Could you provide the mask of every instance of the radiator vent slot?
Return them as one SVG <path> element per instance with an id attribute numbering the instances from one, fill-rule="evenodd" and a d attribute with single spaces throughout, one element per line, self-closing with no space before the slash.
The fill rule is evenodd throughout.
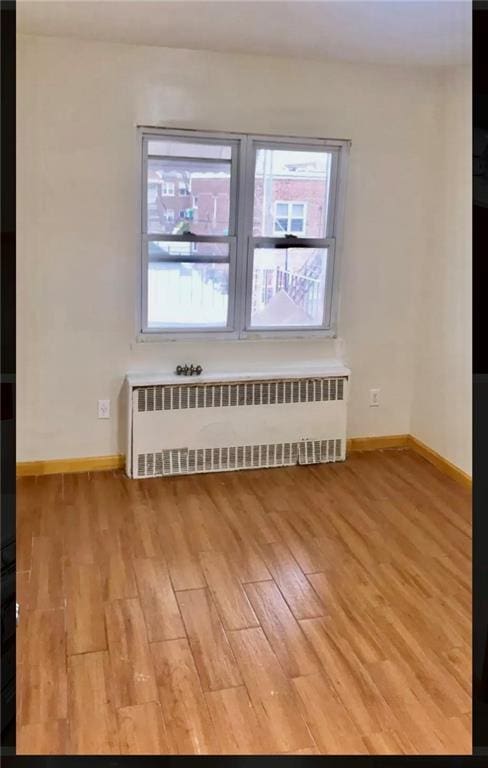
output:
<path id="1" fill-rule="evenodd" d="M 286 443 L 234 446 L 219 448 L 184 449 L 171 449 L 153 453 L 137 454 L 137 477 L 151 477 L 258 468 L 264 468 L 304 464 L 323 463 L 343 460 L 343 441 L 339 439 L 306 441 Z"/>
<path id="2" fill-rule="evenodd" d="M 245 382 L 233 384 L 186 385 L 164 386 L 150 386 L 138 388 L 137 406 L 139 412 L 159 410 L 173 410 L 218 407 L 232 407 L 334 401 L 342 401 L 344 397 L 344 378 L 334 378 L 268 381 L 260 382 Z"/>

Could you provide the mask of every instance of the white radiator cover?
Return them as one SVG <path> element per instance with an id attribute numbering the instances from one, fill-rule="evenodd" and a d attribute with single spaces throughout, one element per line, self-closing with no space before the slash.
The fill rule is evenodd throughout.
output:
<path id="1" fill-rule="evenodd" d="M 135 478 L 185 474 L 336 461 L 344 461 L 346 452 L 346 423 L 349 370 L 337 364 L 320 369 L 227 375 L 217 374 L 188 378 L 174 375 L 127 375 L 128 435 L 126 470 L 129 476 Z"/>

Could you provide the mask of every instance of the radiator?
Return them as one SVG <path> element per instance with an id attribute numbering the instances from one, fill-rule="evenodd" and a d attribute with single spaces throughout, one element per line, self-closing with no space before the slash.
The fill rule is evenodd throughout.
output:
<path id="1" fill-rule="evenodd" d="M 204 381 L 174 377 L 177 381 L 145 384 L 136 376 L 128 377 L 128 445 L 126 466 L 128 476 L 135 478 L 152 477 L 341 461 L 345 459 L 346 445 L 346 415 L 348 374 L 230 381 Z"/>

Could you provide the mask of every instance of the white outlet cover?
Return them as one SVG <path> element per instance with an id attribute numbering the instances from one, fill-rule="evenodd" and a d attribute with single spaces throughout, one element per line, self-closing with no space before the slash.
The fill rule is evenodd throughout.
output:
<path id="1" fill-rule="evenodd" d="M 98 418 L 105 419 L 110 418 L 110 400 L 98 400 Z"/>
<path id="2" fill-rule="evenodd" d="M 370 394 L 369 401 L 370 407 L 378 407 L 379 405 L 380 393 L 380 389 L 379 388 L 375 388 L 370 390 Z"/>

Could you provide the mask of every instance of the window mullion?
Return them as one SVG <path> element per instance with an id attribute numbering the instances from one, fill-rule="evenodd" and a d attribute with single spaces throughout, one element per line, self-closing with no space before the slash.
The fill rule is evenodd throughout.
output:
<path id="1" fill-rule="evenodd" d="M 247 136 L 242 139 L 241 145 L 239 169 L 240 173 L 240 180 L 238 194 L 237 225 L 237 258 L 236 291 L 236 329 L 240 335 L 244 332 L 247 324 L 248 309 L 252 284 L 250 277 L 252 273 L 252 265 L 250 261 L 250 250 L 249 245 L 252 238 L 253 205 L 254 195 L 254 156 L 251 138 Z"/>

